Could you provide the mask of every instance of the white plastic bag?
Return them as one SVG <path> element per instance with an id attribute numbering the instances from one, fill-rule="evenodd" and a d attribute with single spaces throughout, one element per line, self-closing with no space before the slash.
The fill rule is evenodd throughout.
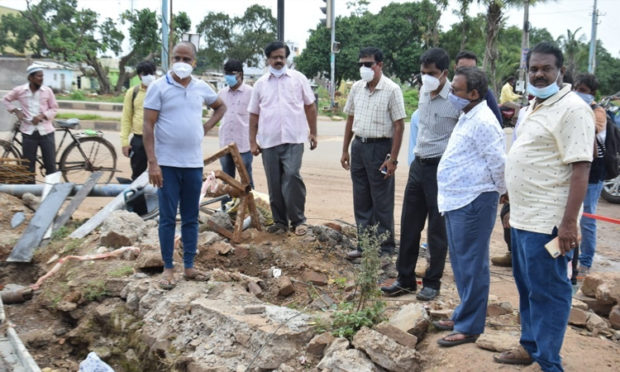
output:
<path id="1" fill-rule="evenodd" d="M 87 356 L 87 358 L 80 363 L 79 368 L 79 372 L 115 372 L 110 366 L 101 360 L 95 352 L 90 352 Z"/>

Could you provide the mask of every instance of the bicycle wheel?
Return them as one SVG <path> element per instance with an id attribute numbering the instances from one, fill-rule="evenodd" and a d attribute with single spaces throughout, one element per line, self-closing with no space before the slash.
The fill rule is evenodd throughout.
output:
<path id="1" fill-rule="evenodd" d="M 98 183 L 110 183 L 116 170 L 117 155 L 112 145 L 106 139 L 99 137 L 86 137 L 79 139 L 79 148 L 77 142 L 73 142 L 66 148 L 62 154 L 59 165 L 59 169 L 62 173 L 65 181 L 78 184 L 82 184 L 86 182 L 92 172 L 100 171 L 104 174 L 99 178 Z"/>
<path id="2" fill-rule="evenodd" d="M 11 142 L 4 140 L 0 140 L 0 158 L 13 159 L 21 159 L 21 155 L 19 151 Z"/>

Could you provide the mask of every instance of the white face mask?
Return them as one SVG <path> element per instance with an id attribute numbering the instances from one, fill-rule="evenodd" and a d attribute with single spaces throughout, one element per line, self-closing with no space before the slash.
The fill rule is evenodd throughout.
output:
<path id="1" fill-rule="evenodd" d="M 440 80 L 437 78 L 431 75 L 427 74 L 423 74 L 422 77 L 422 85 L 421 90 L 428 92 L 434 91 L 438 88 L 440 84 Z"/>
<path id="2" fill-rule="evenodd" d="M 277 77 L 279 77 L 283 75 L 287 70 L 287 66 L 283 66 L 282 68 L 278 70 L 271 66 L 269 66 L 269 69 L 270 73 Z"/>
<path id="3" fill-rule="evenodd" d="M 184 79 L 190 76 L 192 71 L 193 71 L 193 67 L 189 64 L 182 62 L 177 62 L 173 64 L 172 69 L 176 76 L 180 78 L 180 79 Z"/>
<path id="4" fill-rule="evenodd" d="M 157 78 L 153 75 L 144 75 L 142 76 L 141 77 L 141 81 L 143 85 L 148 87 L 150 83 L 151 83 Z"/>
<path id="5" fill-rule="evenodd" d="M 359 72 L 360 70 L 360 76 L 363 81 L 368 82 L 372 81 L 374 77 L 374 72 L 371 68 L 363 66 L 361 66 Z"/>

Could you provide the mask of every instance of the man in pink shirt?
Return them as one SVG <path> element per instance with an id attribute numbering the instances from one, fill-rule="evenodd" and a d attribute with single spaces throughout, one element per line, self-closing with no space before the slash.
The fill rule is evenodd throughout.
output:
<path id="1" fill-rule="evenodd" d="M 252 164 L 253 156 L 250 150 L 249 133 L 249 114 L 247 109 L 252 93 L 252 87 L 244 83 L 243 67 L 241 61 L 234 59 L 229 59 L 224 65 L 225 79 L 227 86 L 218 92 L 218 97 L 224 102 L 227 108 L 219 128 L 219 139 L 220 147 L 222 148 L 234 142 L 237 146 L 250 179 L 250 185 L 254 188 L 252 173 Z M 231 155 L 227 154 L 226 156 L 219 158 L 223 171 L 232 177 L 235 177 L 235 165 Z"/>
<path id="2" fill-rule="evenodd" d="M 34 174 L 37 150 L 40 146 L 46 174 L 56 173 L 55 152 L 55 130 L 52 121 L 56 115 L 58 107 L 52 90 L 48 87 L 43 85 L 43 70 L 41 66 L 33 64 L 27 68 L 28 83 L 15 87 L 3 99 L 3 103 L 8 111 L 16 115 L 21 122 L 20 129 L 22 135 L 23 157 L 29 161 L 29 171 Z M 17 107 L 12 104 L 17 100 L 22 107 Z"/>
<path id="3" fill-rule="evenodd" d="M 289 222 L 296 235 L 304 235 L 307 231 L 306 219 L 304 214 L 306 190 L 300 171 L 305 140 L 309 140 L 311 151 L 317 147 L 317 114 L 314 94 L 306 77 L 298 71 L 287 69 L 286 60 L 290 53 L 288 46 L 282 42 L 276 41 L 266 45 L 265 52 L 270 70 L 255 83 L 248 109 L 250 116 L 250 146 L 252 153 L 256 156 L 262 152 L 262 158 L 268 184 L 271 210 L 275 224 L 267 228 L 270 233 L 283 233 L 289 230 Z"/>

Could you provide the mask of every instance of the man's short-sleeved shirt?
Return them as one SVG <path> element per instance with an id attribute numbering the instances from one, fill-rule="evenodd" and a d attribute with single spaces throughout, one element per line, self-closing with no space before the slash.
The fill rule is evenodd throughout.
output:
<path id="1" fill-rule="evenodd" d="M 352 130 L 357 136 L 372 138 L 393 137 L 393 123 L 398 120 L 405 118 L 406 116 L 402 92 L 399 86 L 383 75 L 382 75 L 373 92 L 368 89 L 368 83 L 362 80 L 360 80 L 353 84 L 344 109 L 345 113 L 354 117 Z"/>
<path id="2" fill-rule="evenodd" d="M 517 137 L 508 154 L 506 166 L 506 180 L 511 206 L 510 225 L 519 229 L 551 235 L 554 227 L 559 227 L 563 217 L 568 197 L 572 168 L 571 163 L 592 161 L 594 140 L 594 116 L 589 106 L 580 98 L 570 90 L 570 85 L 566 84 L 559 92 L 544 101 L 534 108 L 534 101 L 531 102 L 522 121 L 517 128 Z"/>
<path id="3" fill-rule="evenodd" d="M 250 151 L 249 136 L 249 113 L 247 109 L 252 93 L 252 87 L 243 82 L 238 88 L 234 90 L 229 87 L 224 88 L 217 94 L 226 106 L 227 110 L 223 118 L 218 132 L 220 147 L 224 147 L 235 141 L 240 153 L 242 153 Z"/>
<path id="4" fill-rule="evenodd" d="M 204 134 L 202 115 L 203 104 L 210 105 L 216 101 L 217 95 L 204 81 L 194 78 L 190 82 L 186 88 L 175 81 L 170 72 L 163 77 L 154 82 L 149 86 L 143 108 L 158 111 L 159 115 L 155 125 L 155 152 L 158 164 L 164 166 L 187 168 L 198 168 L 203 166 L 203 157 L 201 145 Z"/>
<path id="5" fill-rule="evenodd" d="M 431 97 L 430 92 L 425 91 L 421 91 L 418 106 L 419 113 L 418 134 L 416 146 L 414 151 L 416 157 L 423 158 L 434 158 L 441 157 L 444 152 L 451 134 L 460 116 L 460 112 L 447 98 L 451 88 L 451 82 L 447 81 L 437 96 Z"/>
<path id="6" fill-rule="evenodd" d="M 248 109 L 249 113 L 259 115 L 257 139 L 262 148 L 269 148 L 288 143 L 294 144 L 307 142 L 309 129 L 304 106 L 313 104 L 315 100 L 314 94 L 306 77 L 297 71 L 289 69 L 279 77 L 269 73 L 263 75 L 254 85 Z"/>

